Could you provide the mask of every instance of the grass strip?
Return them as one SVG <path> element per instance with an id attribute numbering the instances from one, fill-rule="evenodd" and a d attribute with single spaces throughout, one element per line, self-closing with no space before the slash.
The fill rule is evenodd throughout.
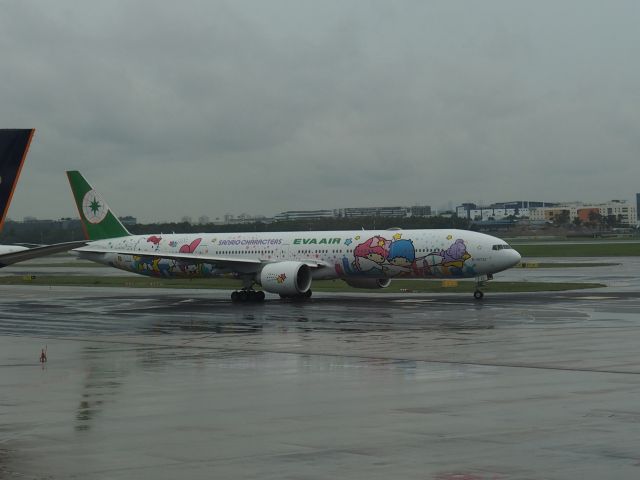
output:
<path id="1" fill-rule="evenodd" d="M 606 262 L 522 262 L 515 268 L 571 268 L 594 267 L 607 267 L 620 265 L 620 263 Z"/>
<path id="2" fill-rule="evenodd" d="M 548 245 L 530 244 L 514 245 L 514 248 L 524 257 L 605 257 L 628 256 L 640 256 L 640 243 L 623 243 L 581 244 L 569 243 L 567 244 L 558 244 Z"/>
<path id="3" fill-rule="evenodd" d="M 110 276 L 14 276 L 0 277 L 0 285 L 81 286 L 148 288 L 200 288 L 234 290 L 240 287 L 240 280 L 225 278 L 197 279 L 165 279 L 148 277 Z M 441 293 L 474 292 L 476 283 L 471 281 L 411 280 L 399 280 L 393 280 L 389 288 L 376 290 L 356 289 L 339 280 L 330 280 L 314 281 L 312 287 L 313 291 L 336 292 L 427 293 Z M 485 286 L 483 290 L 495 292 L 520 292 L 559 291 L 605 287 L 606 285 L 597 283 L 561 282 L 508 282 L 492 281 Z"/>
<path id="4" fill-rule="evenodd" d="M 61 267 L 68 268 L 113 268 L 106 265 L 94 262 L 86 261 L 76 261 L 53 263 L 40 263 L 29 261 L 31 262 L 26 262 L 21 265 L 22 267 L 37 268 L 57 268 Z"/>

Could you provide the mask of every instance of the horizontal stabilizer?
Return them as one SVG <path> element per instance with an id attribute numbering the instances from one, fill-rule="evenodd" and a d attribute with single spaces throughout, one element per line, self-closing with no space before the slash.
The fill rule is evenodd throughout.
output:
<path id="1" fill-rule="evenodd" d="M 86 241 L 81 241 L 67 242 L 44 246 L 17 251 L 0 255 L 0 268 L 19 262 L 66 251 L 85 245 Z"/>

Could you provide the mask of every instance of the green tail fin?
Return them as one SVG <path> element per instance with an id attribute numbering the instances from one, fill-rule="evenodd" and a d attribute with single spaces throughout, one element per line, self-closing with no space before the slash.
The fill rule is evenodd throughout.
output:
<path id="1" fill-rule="evenodd" d="M 90 240 L 96 240 L 126 236 L 131 235 L 110 209 L 103 199 L 92 187 L 78 171 L 66 171 L 74 197 L 86 238 Z"/>

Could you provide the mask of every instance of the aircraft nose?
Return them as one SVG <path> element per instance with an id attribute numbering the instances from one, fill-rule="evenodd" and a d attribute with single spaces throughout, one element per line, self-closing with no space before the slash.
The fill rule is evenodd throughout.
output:
<path id="1" fill-rule="evenodd" d="M 515 266 L 519 263 L 521 259 L 521 255 L 517 251 L 513 249 L 505 249 L 501 250 L 497 256 L 497 265 L 496 265 L 499 269 L 499 271 L 505 270 L 511 268 Z"/>
<path id="2" fill-rule="evenodd" d="M 516 265 L 520 262 L 522 257 L 521 256 L 515 249 L 512 249 L 504 251 L 509 253 L 510 261 L 509 267 L 512 267 Z"/>

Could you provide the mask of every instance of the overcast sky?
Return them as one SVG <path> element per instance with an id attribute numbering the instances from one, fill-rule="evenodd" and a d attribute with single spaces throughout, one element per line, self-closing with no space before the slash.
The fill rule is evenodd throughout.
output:
<path id="1" fill-rule="evenodd" d="M 369 206 L 489 202 L 525 199 L 552 201 L 630 199 L 640 190 L 640 27 L 640 4 L 637 0 L 437 1 L 262 0 L 250 1 L 28 1 L 0 1 L 0 41 L 2 68 L 0 87 L 0 125 L 4 128 L 35 127 L 37 131 L 8 215 L 13 219 L 77 216 L 63 171 L 79 168 L 119 215 L 132 215 L 145 222 L 243 213 L 271 215 L 285 210 Z"/>

